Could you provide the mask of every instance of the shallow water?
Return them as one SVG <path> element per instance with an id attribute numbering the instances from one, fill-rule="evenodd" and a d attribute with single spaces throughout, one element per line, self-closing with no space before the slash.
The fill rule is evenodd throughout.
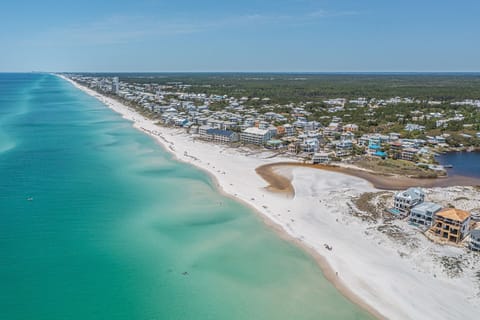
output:
<path id="1" fill-rule="evenodd" d="M 132 128 L 131 124 L 93 98 L 77 90 L 68 83 L 52 75 L 36 74 L 0 74 L 0 319 L 314 319 L 369 319 L 369 315 L 341 295 L 323 276 L 313 259 L 266 227 L 250 209 L 218 193 L 207 175 L 191 166 L 176 161 L 150 138 Z"/>

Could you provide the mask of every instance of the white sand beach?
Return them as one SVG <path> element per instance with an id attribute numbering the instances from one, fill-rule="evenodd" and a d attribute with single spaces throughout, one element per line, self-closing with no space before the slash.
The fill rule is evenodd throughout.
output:
<path id="1" fill-rule="evenodd" d="M 449 275 L 436 260 L 442 256 L 458 256 L 464 254 L 464 249 L 435 245 L 419 234 L 413 235 L 416 245 L 400 244 L 384 233 L 377 231 L 377 226 L 352 215 L 351 202 L 353 198 L 365 192 L 376 192 L 371 184 L 362 179 L 338 173 L 300 167 L 288 167 L 276 169 L 279 173 L 291 177 L 295 193 L 293 198 L 266 190 L 267 183 L 255 172 L 256 168 L 265 164 L 292 160 L 275 157 L 270 159 L 268 152 L 249 153 L 225 146 L 195 140 L 182 130 L 161 127 L 115 100 L 101 95 L 66 78 L 62 77 L 83 91 L 93 96 L 133 123 L 134 127 L 154 137 L 163 146 L 180 160 L 207 171 L 213 176 L 223 192 L 252 206 L 267 222 L 318 254 L 317 258 L 327 277 L 349 298 L 369 310 L 375 315 L 390 319 L 477 319 L 480 314 L 479 282 L 475 267 L 471 265 L 460 276 Z M 404 222 L 399 222 L 398 227 L 407 229 Z M 458 190 L 459 195 L 464 191 Z"/>

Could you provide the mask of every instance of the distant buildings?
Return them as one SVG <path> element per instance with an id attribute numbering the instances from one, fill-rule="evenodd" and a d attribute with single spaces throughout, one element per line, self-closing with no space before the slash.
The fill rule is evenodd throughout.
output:
<path id="1" fill-rule="evenodd" d="M 465 236 L 468 232 L 470 223 L 471 215 L 470 213 L 465 211 L 453 208 L 448 208 L 440 211 L 436 213 L 435 221 L 431 231 L 435 236 L 444 240 L 455 243 L 459 243 Z"/>
<path id="2" fill-rule="evenodd" d="M 289 124 L 286 124 L 282 126 L 284 130 L 284 136 L 287 137 L 291 137 L 295 135 L 295 130 L 294 126 L 293 126 Z"/>
<path id="3" fill-rule="evenodd" d="M 400 159 L 408 161 L 414 161 L 415 158 L 418 152 L 418 150 L 413 148 L 405 148 L 407 149 L 403 149 L 400 153 Z"/>
<path id="4" fill-rule="evenodd" d="M 418 104 L 426 102 L 409 98 L 395 97 L 387 100 L 361 97 L 350 100 L 343 98 L 324 100 L 326 106 L 319 107 L 314 113 L 308 106 L 314 102 L 279 104 L 268 98 L 256 97 L 237 98 L 232 96 L 189 92 L 190 85 L 182 82 L 148 83 L 121 82 L 118 77 L 97 77 L 74 75 L 71 78 L 99 91 L 113 93 L 120 98 L 156 114 L 161 123 L 170 126 L 182 127 L 192 134 L 200 133 L 202 139 L 217 142 L 229 142 L 239 140 L 246 144 L 262 146 L 272 149 L 287 147 L 291 153 L 315 157 L 315 153 L 327 153 L 337 161 L 355 155 L 348 160 L 356 161 L 357 157 L 366 156 L 407 160 L 424 164 L 423 168 L 440 171 L 442 167 L 432 167 L 434 152 L 443 147 L 448 147 L 448 134 L 427 136 L 426 140 L 401 138 L 401 133 L 383 131 L 391 124 L 403 124 L 407 118 L 409 122 L 405 127 L 405 131 L 422 131 L 426 128 L 422 125 L 426 120 L 439 121 L 448 126 L 450 121 L 464 122 L 464 116 L 458 112 L 434 112 L 428 113 L 419 109 L 410 112 L 411 118 L 404 114 L 393 115 L 381 132 L 358 134 L 372 130 L 366 127 L 365 121 L 374 120 L 378 115 L 375 109 L 398 103 L 413 103 Z M 363 109 L 364 120 L 354 120 L 352 111 Z M 480 137 L 480 133 L 473 133 L 459 135 L 472 140 Z M 465 100 L 461 105 L 477 104 L 478 101 Z M 211 108 L 214 102 L 222 102 L 222 108 Z M 207 133 L 203 125 L 218 130 Z M 426 101 L 432 105 L 437 105 L 438 101 Z M 317 112 L 325 112 L 320 117 Z M 464 127 L 471 124 L 461 123 Z"/>
<path id="5" fill-rule="evenodd" d="M 357 132 L 359 129 L 358 125 L 354 124 L 347 124 L 343 126 L 343 131 L 346 132 Z"/>
<path id="6" fill-rule="evenodd" d="M 340 123 L 333 122 L 323 129 L 323 134 L 327 137 L 333 137 L 337 134 L 338 134 L 342 131 L 342 127 Z"/>
<path id="7" fill-rule="evenodd" d="M 410 131 L 408 132 L 415 131 L 422 131 L 422 133 L 425 129 L 425 126 L 423 126 L 416 124 L 414 124 L 410 123 L 406 125 L 404 129 L 406 130 L 404 131 Z"/>
<path id="8" fill-rule="evenodd" d="M 114 77 L 112 81 L 112 92 L 116 94 L 120 93 L 119 92 L 119 79 L 118 77 Z"/>

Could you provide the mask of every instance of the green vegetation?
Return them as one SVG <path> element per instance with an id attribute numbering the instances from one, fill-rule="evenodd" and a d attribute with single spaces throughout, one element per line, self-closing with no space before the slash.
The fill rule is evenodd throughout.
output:
<path id="1" fill-rule="evenodd" d="M 457 99 L 480 99 L 480 74 L 308 74 L 248 73 L 126 73 L 124 74 L 93 74 L 97 76 L 119 76 L 121 81 L 132 83 L 151 83 L 176 86 L 184 83 L 190 86 L 184 89 L 187 92 L 227 95 L 239 98 L 244 96 L 249 97 L 270 98 L 273 103 L 307 102 L 306 101 L 320 102 L 325 99 L 338 97 L 347 98 L 356 98 L 360 97 L 384 99 L 397 96 L 404 97 L 413 97 L 424 100 L 430 99 L 434 100 L 449 101 Z"/>
<path id="2" fill-rule="evenodd" d="M 387 174 L 394 174 L 419 178 L 434 178 L 438 176 L 435 172 L 419 166 L 412 162 L 401 160 L 386 159 L 384 160 L 380 159 L 376 160 L 368 159 L 356 161 L 355 165 L 378 173 Z"/>

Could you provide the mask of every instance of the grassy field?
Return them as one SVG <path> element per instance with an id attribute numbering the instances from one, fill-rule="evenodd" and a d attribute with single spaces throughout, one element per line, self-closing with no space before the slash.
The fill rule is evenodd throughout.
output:
<path id="1" fill-rule="evenodd" d="M 438 174 L 432 170 L 424 169 L 418 166 L 411 162 L 402 160 L 384 159 L 386 160 L 378 159 L 363 159 L 354 163 L 359 167 L 383 174 L 392 174 L 405 176 L 419 178 L 433 178 L 438 177 Z"/>

